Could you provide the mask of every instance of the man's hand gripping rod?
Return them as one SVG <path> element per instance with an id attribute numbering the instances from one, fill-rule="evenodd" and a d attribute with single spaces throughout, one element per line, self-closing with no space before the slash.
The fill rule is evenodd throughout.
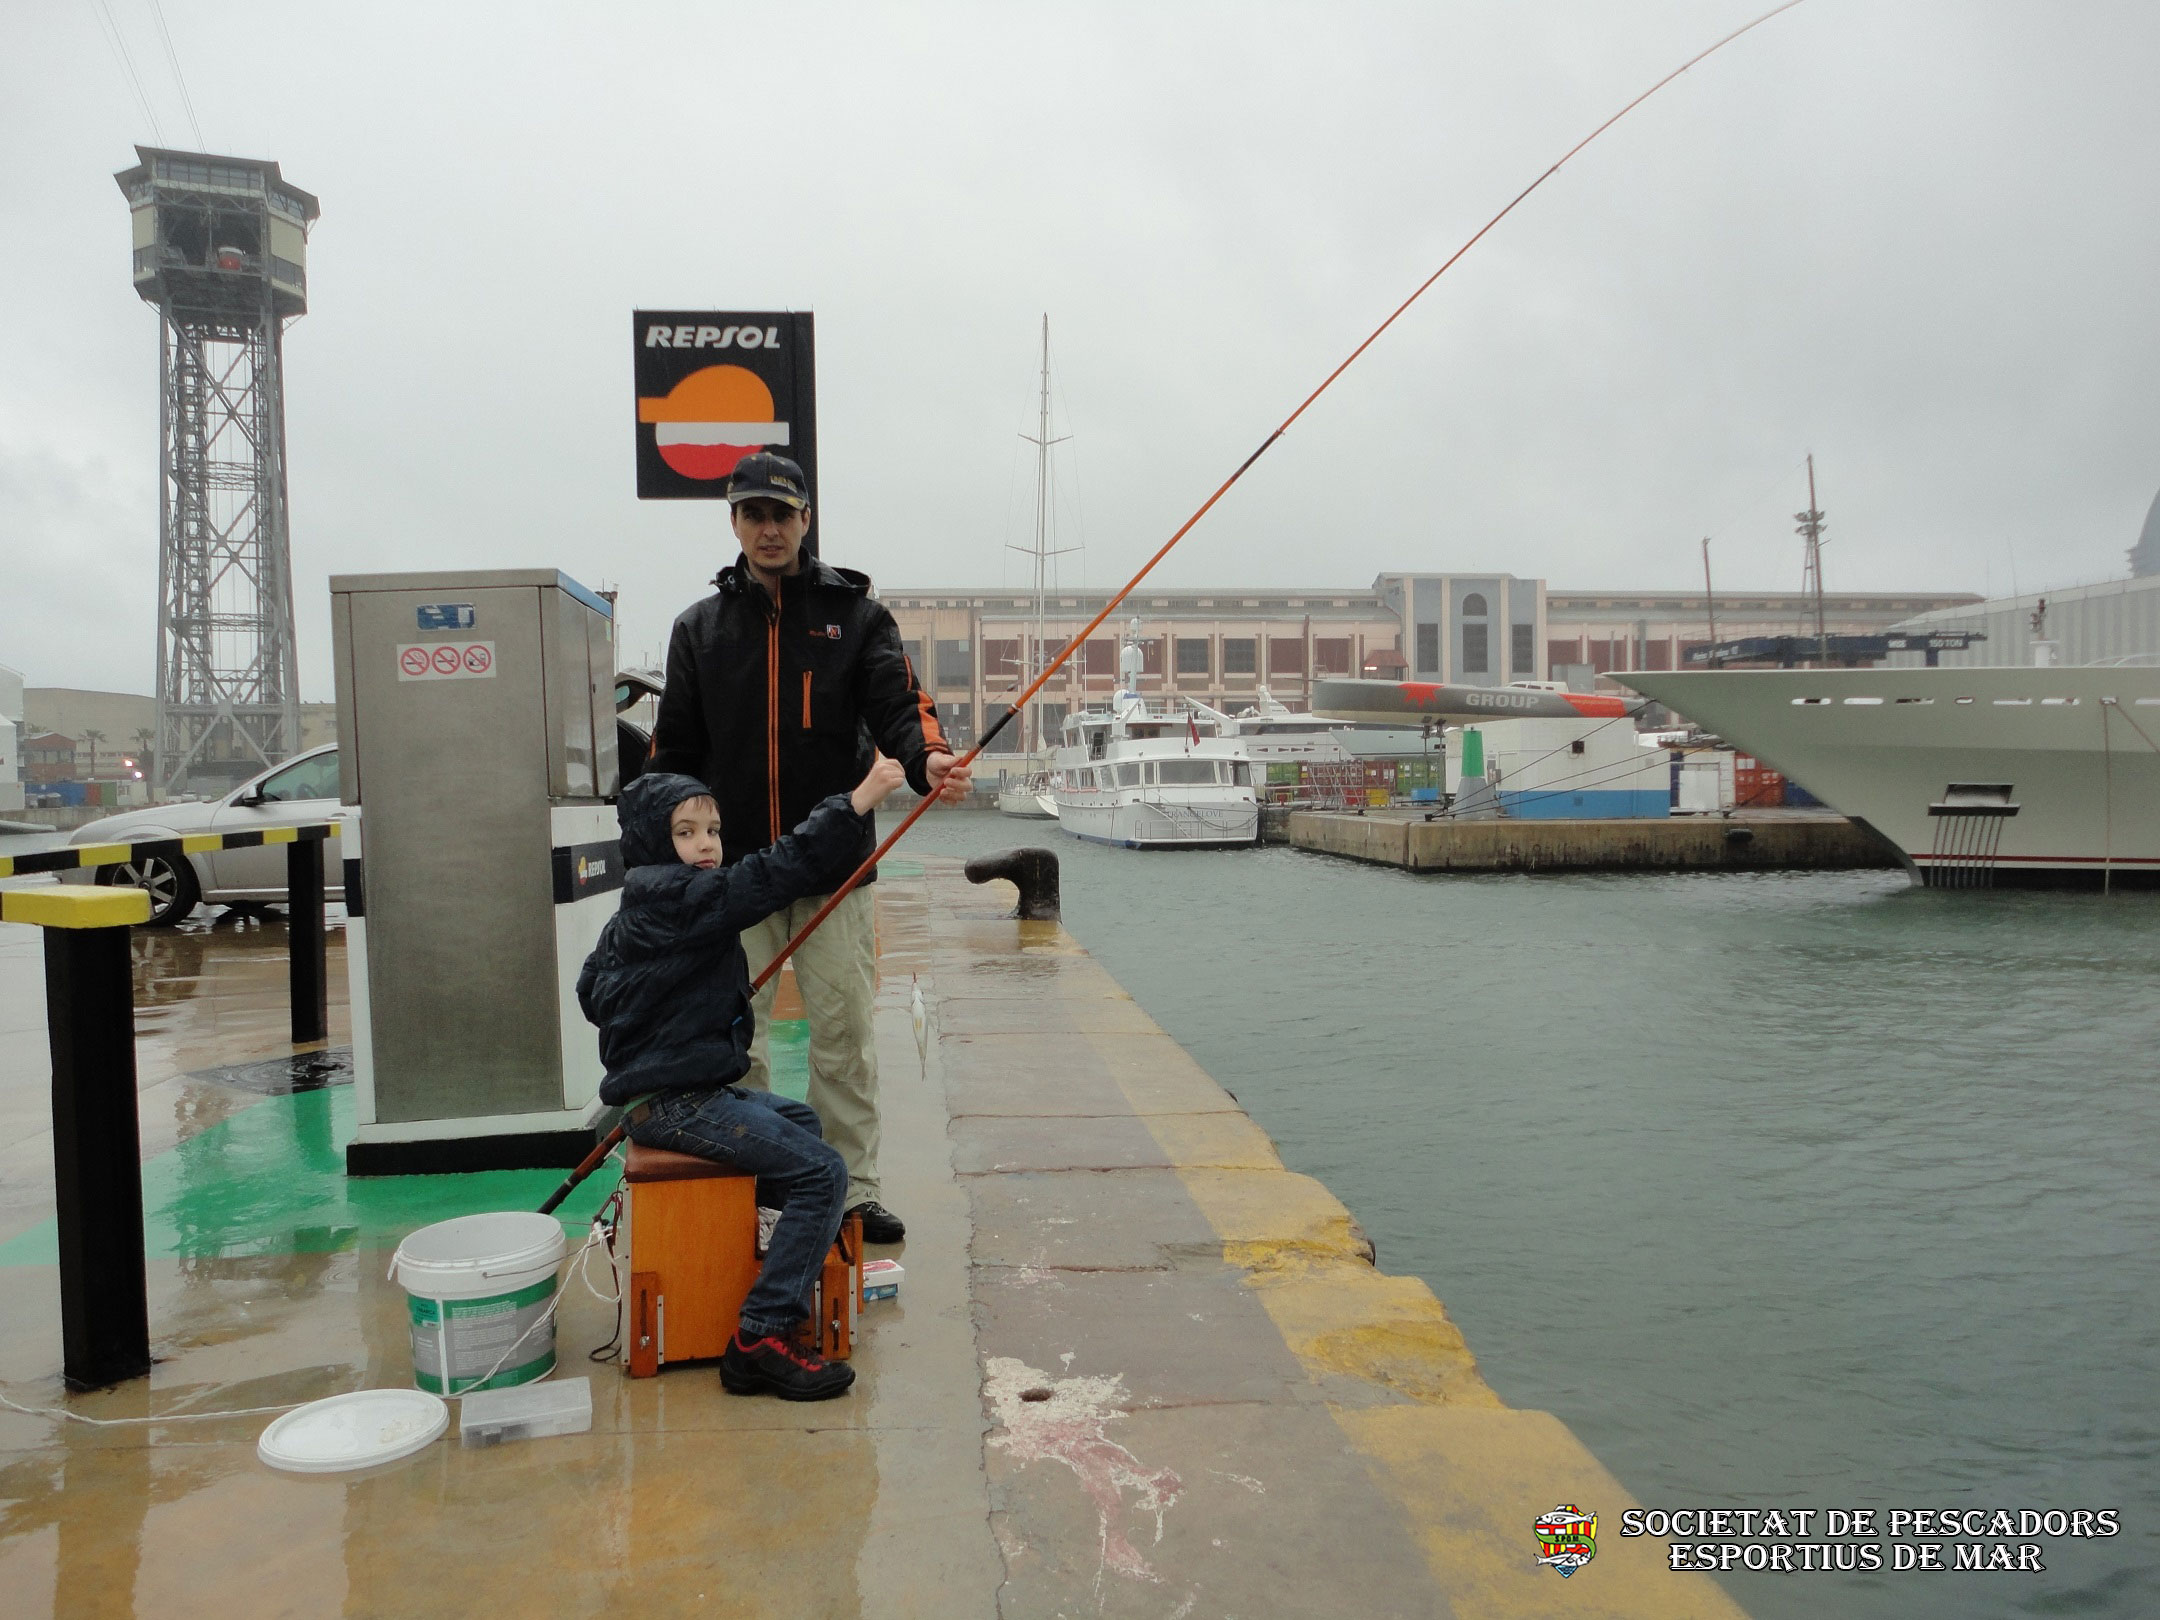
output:
<path id="1" fill-rule="evenodd" d="M 1697 53 L 1633 99 L 1580 140 L 1481 227 L 1386 317 L 1341 363 L 1337 365 L 1179 527 L 1010 705 L 979 741 L 955 762 L 958 767 L 968 766 L 1164 558 L 1332 384 L 1436 282 L 1501 221 L 1581 151 L 1651 96 L 1714 53 L 1803 0 L 1787 0 Z M 754 980 L 751 988 L 754 996 L 936 800 L 936 793 L 922 800 L 877 847 Z M 602 1163 L 626 1134 L 618 1123 L 541 1207 L 540 1213 L 552 1213 L 577 1185 Z"/>

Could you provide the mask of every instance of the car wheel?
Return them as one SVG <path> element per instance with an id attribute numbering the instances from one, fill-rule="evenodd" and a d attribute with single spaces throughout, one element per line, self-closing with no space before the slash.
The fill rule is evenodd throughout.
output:
<path id="1" fill-rule="evenodd" d="M 101 886 L 122 885 L 140 887 L 148 893 L 152 905 L 148 926 L 163 927 L 177 924 L 193 912 L 200 900 L 200 888 L 192 865 L 184 859 L 152 854 L 137 861 L 98 868 L 94 881 Z"/>

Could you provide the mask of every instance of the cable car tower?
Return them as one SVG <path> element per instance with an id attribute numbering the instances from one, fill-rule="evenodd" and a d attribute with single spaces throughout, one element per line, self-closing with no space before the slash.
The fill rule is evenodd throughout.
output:
<path id="1" fill-rule="evenodd" d="M 115 176 L 133 211 L 133 286 L 160 313 L 160 550 L 155 787 L 176 794 L 192 781 L 215 791 L 291 756 L 301 743 L 288 526 L 281 338 L 284 324 L 306 310 L 306 235 L 319 210 L 317 199 L 283 181 L 277 163 L 137 146 L 139 164 Z"/>

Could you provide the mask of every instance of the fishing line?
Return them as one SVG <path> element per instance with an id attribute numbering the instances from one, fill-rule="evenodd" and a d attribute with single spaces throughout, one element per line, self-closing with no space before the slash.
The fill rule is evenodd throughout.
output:
<path id="1" fill-rule="evenodd" d="M 1287 415 L 1142 565 L 1089 622 L 1027 686 L 974 745 L 956 759 L 953 768 L 968 767 L 1149 574 L 1337 380 L 1441 278 L 1480 241 L 1572 159 L 1649 98 L 1711 56 L 1804 0 L 1786 0 L 1690 57 L 1600 123 L 1518 193 L 1434 270 Z M 754 996 L 926 812 L 939 795 L 926 795 L 827 899 L 823 905 L 752 980 Z M 626 1133 L 619 1124 L 541 1208 L 550 1213 Z"/>

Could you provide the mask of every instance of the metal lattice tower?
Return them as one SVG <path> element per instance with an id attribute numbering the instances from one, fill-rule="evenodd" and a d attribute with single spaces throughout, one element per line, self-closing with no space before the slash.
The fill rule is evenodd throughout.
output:
<path id="1" fill-rule="evenodd" d="M 168 795 L 190 783 L 220 788 L 291 756 L 301 744 L 287 505 L 282 350 L 283 325 L 306 310 L 306 236 L 319 211 L 316 198 L 283 182 L 277 163 L 137 146 L 139 164 L 115 176 L 133 211 L 133 286 L 161 314 L 160 558 L 155 786 Z"/>

